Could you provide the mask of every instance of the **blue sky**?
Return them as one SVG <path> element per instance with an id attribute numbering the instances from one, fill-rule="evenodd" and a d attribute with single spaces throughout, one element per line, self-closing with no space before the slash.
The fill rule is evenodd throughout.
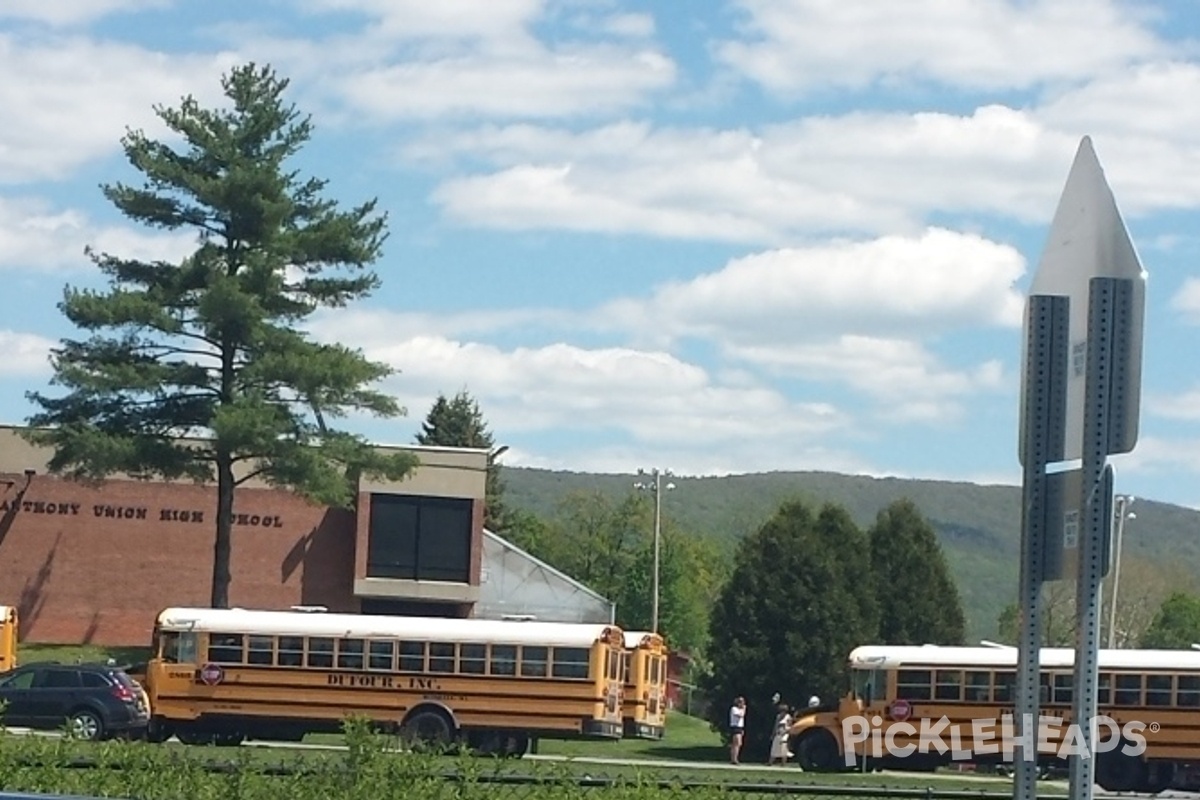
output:
<path id="1" fill-rule="evenodd" d="M 0 271 L 7 300 L 0 328 L 0 419 L 20 423 L 32 412 L 23 392 L 48 385 L 47 348 L 72 331 L 55 308 L 64 284 L 98 285 L 84 245 L 128 256 L 179 258 L 190 240 L 128 225 L 102 198 L 99 183 L 135 179 L 118 147 L 126 126 L 162 133 L 152 109 L 191 93 L 207 105 L 220 102 L 219 76 L 237 63 L 269 63 L 292 81 L 289 99 L 313 118 L 316 133 L 295 166 L 330 181 L 327 193 L 347 206 L 375 196 L 389 215 L 390 238 L 376 267 L 385 285 L 371 300 L 312 320 L 314 336 L 344 341 L 401 370 L 386 385 L 409 410 L 402 420 L 350 419 L 347 425 L 384 443 L 409 443 L 437 394 L 465 389 L 478 399 L 509 464 L 618 473 L 659 466 L 683 474 L 819 470 L 1016 484 L 1022 306 L 1075 151 L 1089 134 L 1148 276 L 1140 438 L 1134 452 L 1114 458 L 1117 491 L 1200 508 L 1200 273 L 1195 218 L 1200 201 L 1200 13 L 1192 3 L 1106 0 L 731 0 L 696 3 L 629 3 L 616 0 L 209 0 L 4 0 L 0 13 Z"/>

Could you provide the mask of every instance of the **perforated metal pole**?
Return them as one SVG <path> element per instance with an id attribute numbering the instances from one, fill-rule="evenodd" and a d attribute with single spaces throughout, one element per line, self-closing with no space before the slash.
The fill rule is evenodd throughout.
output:
<path id="1" fill-rule="evenodd" d="M 1082 753 L 1070 758 L 1070 797 L 1074 800 L 1091 800 L 1095 775 L 1097 694 L 1101 588 L 1107 570 L 1112 528 L 1112 478 L 1106 463 L 1112 444 L 1121 440 L 1125 412 L 1127 377 L 1119 372 L 1127 362 L 1132 308 L 1132 281 L 1122 279 L 1092 278 L 1089 287 L 1088 331 L 1082 455 L 1082 474 L 1084 491 L 1077 582 L 1077 606 L 1075 672 L 1072 722 L 1078 726 Z"/>
<path id="2" fill-rule="evenodd" d="M 1037 764 L 1036 758 L 1041 632 L 1041 596 L 1046 564 L 1046 526 L 1047 464 L 1061 456 L 1065 426 L 1067 349 L 1069 300 L 1064 296 L 1035 295 L 1029 298 L 1026 323 L 1025 388 L 1022 418 L 1025 422 L 1021 447 L 1024 470 L 1020 584 L 1020 621 L 1014 750 L 1015 773 L 1014 794 L 1015 800 L 1034 800 L 1036 796 Z M 1033 745 L 1028 750 L 1022 742 Z"/>

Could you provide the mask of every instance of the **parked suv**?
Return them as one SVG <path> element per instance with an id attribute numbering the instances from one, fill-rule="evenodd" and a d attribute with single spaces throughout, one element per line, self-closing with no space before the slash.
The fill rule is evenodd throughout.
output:
<path id="1" fill-rule="evenodd" d="M 0 674 L 0 722 L 9 727 L 25 727 L 37 729 L 59 729 L 65 725 L 76 738 L 98 740 L 114 733 L 143 734 L 150 717 L 143 690 L 123 670 L 111 666 L 84 664 L 31 663 Z"/>

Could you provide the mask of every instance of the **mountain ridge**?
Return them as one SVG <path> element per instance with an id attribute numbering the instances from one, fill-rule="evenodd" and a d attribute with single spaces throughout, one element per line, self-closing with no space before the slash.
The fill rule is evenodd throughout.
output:
<path id="1" fill-rule="evenodd" d="M 967 617 L 968 641 L 997 636 L 997 618 L 1004 606 L 1016 600 L 1019 572 L 1021 486 L 957 481 L 864 476 L 818 471 L 773 471 L 721 476 L 669 476 L 675 488 L 662 496 L 662 513 L 686 531 L 732 545 L 766 521 L 782 502 L 795 498 L 818 506 L 828 503 L 843 506 L 864 530 L 873 523 L 878 512 L 895 500 L 908 497 L 936 530 L 957 584 Z M 1193 575 L 1200 574 L 1200 510 L 1138 498 L 1124 532 L 1123 557 L 1184 569 Z M 502 468 L 506 503 L 549 519 L 554 516 L 558 503 L 573 491 L 596 492 L 615 497 L 634 491 L 635 475 L 513 467 Z"/>

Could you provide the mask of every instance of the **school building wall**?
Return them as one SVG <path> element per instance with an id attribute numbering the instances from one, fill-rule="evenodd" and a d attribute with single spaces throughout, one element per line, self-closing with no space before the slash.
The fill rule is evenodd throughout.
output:
<path id="1" fill-rule="evenodd" d="M 18 606 L 22 642 L 148 645 L 155 616 L 164 606 L 209 605 L 215 530 L 216 491 L 212 485 L 113 478 L 92 486 L 46 474 L 50 453 L 27 443 L 16 428 L 0 428 L 0 604 Z M 361 482 L 355 509 L 315 506 L 292 493 L 249 480 L 235 495 L 229 599 L 232 606 L 284 609 L 294 605 L 326 606 L 330 611 L 468 616 L 478 598 L 482 555 L 483 505 L 487 453 L 481 450 L 411 447 L 421 464 L 404 482 Z"/>

